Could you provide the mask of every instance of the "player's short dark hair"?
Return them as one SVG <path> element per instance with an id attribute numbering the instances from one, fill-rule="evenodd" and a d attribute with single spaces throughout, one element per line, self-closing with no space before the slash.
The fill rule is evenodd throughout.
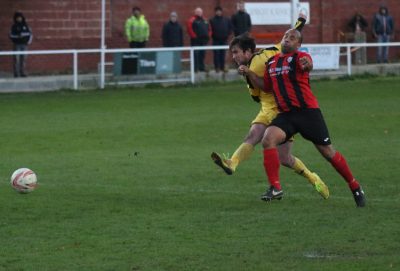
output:
<path id="1" fill-rule="evenodd" d="M 253 53 L 255 52 L 256 44 L 254 38 L 253 38 L 246 33 L 244 33 L 233 38 L 230 43 L 229 45 L 229 49 L 231 50 L 233 46 L 237 46 L 244 51 L 249 50 Z"/>
<path id="2" fill-rule="evenodd" d="M 132 8 L 132 12 L 139 11 L 141 11 L 140 7 L 136 6 Z"/>
<path id="3" fill-rule="evenodd" d="M 223 11 L 222 7 L 220 6 L 216 6 L 214 10 L 215 12 L 218 11 Z"/>

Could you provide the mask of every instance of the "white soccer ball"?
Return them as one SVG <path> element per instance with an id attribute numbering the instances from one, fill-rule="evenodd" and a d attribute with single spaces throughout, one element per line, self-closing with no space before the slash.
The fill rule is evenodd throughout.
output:
<path id="1" fill-rule="evenodd" d="M 35 173 L 31 170 L 27 168 L 20 168 L 13 172 L 13 173 L 11 177 L 11 186 L 18 192 L 23 193 L 27 193 L 31 192 L 36 188 L 37 184 L 37 177 Z"/>

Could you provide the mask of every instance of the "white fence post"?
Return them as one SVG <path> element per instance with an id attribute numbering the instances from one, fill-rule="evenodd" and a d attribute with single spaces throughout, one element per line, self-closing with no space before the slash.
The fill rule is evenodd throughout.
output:
<path id="1" fill-rule="evenodd" d="M 104 89 L 105 85 L 105 48 L 101 48 L 100 57 L 101 55 L 100 66 L 100 89 Z"/>
<path id="2" fill-rule="evenodd" d="M 73 55 L 73 86 L 74 90 L 78 90 L 78 54 L 77 50 L 74 50 Z"/>
<path id="3" fill-rule="evenodd" d="M 105 35 L 106 7 L 105 0 L 102 0 L 101 3 L 101 42 L 100 46 L 101 52 L 101 57 L 100 80 L 100 89 L 104 89 L 105 85 L 105 51 L 106 47 L 105 42 Z"/>
<path id="4" fill-rule="evenodd" d="M 347 45 L 346 49 L 347 47 L 347 75 L 350 76 L 351 76 L 352 72 L 351 71 L 352 66 L 351 68 L 351 49 L 349 45 Z"/>
<path id="5" fill-rule="evenodd" d="M 190 67 L 191 79 L 191 83 L 194 84 L 195 82 L 195 69 L 194 65 L 195 67 L 194 60 L 195 62 L 194 57 L 194 50 L 191 46 L 190 51 Z"/>

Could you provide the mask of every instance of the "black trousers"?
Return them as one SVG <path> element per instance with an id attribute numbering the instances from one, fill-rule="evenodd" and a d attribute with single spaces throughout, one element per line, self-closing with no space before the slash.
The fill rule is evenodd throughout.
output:
<path id="1" fill-rule="evenodd" d="M 146 45 L 146 41 L 142 42 L 138 42 L 132 41 L 133 42 L 129 42 L 130 49 L 131 48 L 144 48 Z"/>
<path id="2" fill-rule="evenodd" d="M 225 66 L 225 60 L 226 50 L 214 50 L 214 66 L 216 71 L 224 70 Z M 226 45 L 226 40 L 213 40 L 213 45 L 217 46 Z"/>
<path id="3" fill-rule="evenodd" d="M 206 54 L 205 50 L 195 50 L 194 53 L 194 61 L 195 71 L 205 71 L 205 62 L 204 64 Z M 208 41 L 209 40 L 201 39 L 191 39 L 191 46 L 203 46 L 207 45 Z"/>
<path id="4" fill-rule="evenodd" d="M 25 65 L 26 55 L 14 55 L 14 77 L 24 77 L 26 76 L 25 71 Z M 27 45 L 23 44 L 14 44 L 14 51 L 26 51 L 27 49 Z"/>

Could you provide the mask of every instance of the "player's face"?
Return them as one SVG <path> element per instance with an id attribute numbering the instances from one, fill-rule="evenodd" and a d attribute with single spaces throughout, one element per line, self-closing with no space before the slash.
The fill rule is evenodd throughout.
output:
<path id="1" fill-rule="evenodd" d="M 133 14 L 135 17 L 139 17 L 141 15 L 141 11 L 137 10 L 136 9 L 133 13 Z"/>
<path id="2" fill-rule="evenodd" d="M 231 48 L 232 60 L 238 65 L 246 65 L 250 59 L 252 55 L 252 54 L 250 51 L 250 50 L 243 51 L 239 46 L 236 45 Z"/>
<path id="3" fill-rule="evenodd" d="M 299 48 L 301 44 L 300 41 L 300 35 L 298 31 L 293 29 L 287 30 L 281 41 L 282 51 L 284 53 L 290 53 L 294 51 Z"/>

